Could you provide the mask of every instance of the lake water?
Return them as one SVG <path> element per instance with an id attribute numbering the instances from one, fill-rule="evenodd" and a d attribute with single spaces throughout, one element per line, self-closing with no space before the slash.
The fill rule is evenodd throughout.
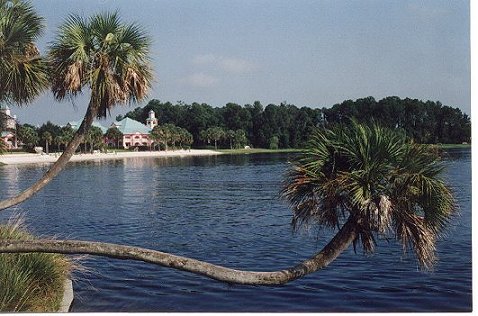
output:
<path id="1" fill-rule="evenodd" d="M 140 246 L 191 257 L 234 268 L 261 271 L 271 271 L 289 267 L 314 254 L 328 241 L 329 233 L 293 233 L 290 226 L 291 213 L 285 202 L 277 197 L 291 155 L 253 155 L 229 156 L 156 159 L 131 159 L 115 161 L 73 163 L 40 193 L 25 203 L 0 214 L 2 221 L 20 212 L 31 231 L 42 236 L 110 242 Z M 449 152 L 445 177 L 455 193 L 460 209 L 460 216 L 454 219 L 446 234 L 438 243 L 439 261 L 433 272 L 420 272 L 412 255 L 402 255 L 401 247 L 393 241 L 380 241 L 376 253 L 370 257 L 349 249 L 327 268 L 283 286 L 267 287 L 228 285 L 192 274 L 134 261 L 117 260 L 90 256 L 80 262 L 89 272 L 75 273 L 75 300 L 71 310 L 75 312 L 100 311 L 175 311 L 306 312 L 470 311 L 472 306 L 471 221 L 471 150 Z M 0 166 L 0 187 L 3 197 L 13 195 L 39 177 L 47 169 L 46 165 L 40 166 Z"/>

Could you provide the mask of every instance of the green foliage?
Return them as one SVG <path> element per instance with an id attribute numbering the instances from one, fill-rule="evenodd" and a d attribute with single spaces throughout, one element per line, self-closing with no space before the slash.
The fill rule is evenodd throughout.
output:
<path id="1" fill-rule="evenodd" d="M 74 132 L 72 128 L 68 126 L 61 127 L 60 134 L 56 136 L 57 144 L 59 145 L 63 145 L 64 147 L 72 140 L 74 136 Z"/>
<path id="2" fill-rule="evenodd" d="M 212 141 L 214 141 L 214 144 L 216 150 L 218 141 L 225 139 L 227 135 L 225 130 L 223 128 L 216 126 L 209 128 L 201 132 L 200 137 L 203 141 L 208 143 L 208 144 Z"/>
<path id="3" fill-rule="evenodd" d="M 123 138 L 123 134 L 118 128 L 114 127 L 110 127 L 107 131 L 105 135 L 109 142 L 110 141 L 114 141 L 116 148 L 119 148 L 119 141 Z"/>
<path id="4" fill-rule="evenodd" d="M 98 127 L 94 126 L 91 126 L 87 133 L 86 137 L 85 138 L 85 142 L 90 144 L 90 152 L 93 152 L 94 148 L 98 148 L 102 149 L 104 142 L 103 134 L 102 130 Z"/>
<path id="5" fill-rule="evenodd" d="M 239 148 L 243 148 L 248 142 L 248 140 L 245 132 L 243 129 L 239 129 L 235 131 L 234 136 L 234 148 L 238 149 Z"/>
<path id="6" fill-rule="evenodd" d="M 278 148 L 304 148 L 313 132 L 317 127 L 332 127 L 338 124 L 349 123 L 351 117 L 363 123 L 375 122 L 382 126 L 403 131 L 407 135 L 419 143 L 455 143 L 470 142 L 471 130 L 470 118 L 459 110 L 443 105 L 439 102 L 425 101 L 387 97 L 377 102 L 372 96 L 354 101 L 347 100 L 330 108 L 314 109 L 307 107 L 298 108 L 294 105 L 285 103 L 278 105 L 270 104 L 265 107 L 258 101 L 242 106 L 230 102 L 221 108 L 214 108 L 210 105 L 195 103 L 189 105 L 180 101 L 174 104 L 153 99 L 143 108 L 137 108 L 125 115 L 140 122 L 145 122 L 150 110 L 154 110 L 158 119 L 162 124 L 168 123 L 188 130 L 192 135 L 196 146 L 205 145 L 215 140 L 205 132 L 210 128 L 217 127 L 224 129 L 225 137 L 219 138 L 216 142 L 219 147 L 233 147 L 233 132 L 239 129 L 244 130 L 248 141 L 254 148 L 270 148 L 272 137 L 277 136 L 278 140 L 277 144 Z"/>
<path id="7" fill-rule="evenodd" d="M 435 241 L 455 212 L 455 203 L 450 190 L 439 177 L 443 169 L 438 153 L 433 147 L 417 144 L 401 133 L 375 125 L 369 126 L 352 121 L 349 126 L 339 125 L 332 129 L 321 129 L 314 133 L 308 150 L 294 165 L 286 181 L 282 194 L 292 205 L 294 212 L 293 224 L 297 228 L 313 224 L 320 227 L 337 228 L 346 216 L 355 219 L 359 234 L 353 245 L 360 243 L 366 252 L 374 252 L 376 235 L 388 237 L 392 235 L 402 243 L 404 251 L 412 247 L 421 266 L 430 269 L 435 260 Z"/>
<path id="8" fill-rule="evenodd" d="M 278 149 L 279 147 L 279 138 L 276 136 L 272 136 L 269 143 L 269 149 Z"/>
<path id="9" fill-rule="evenodd" d="M 45 142 L 46 150 L 46 154 L 50 153 L 49 152 L 49 145 L 53 140 L 53 135 L 48 131 L 44 131 L 41 135 L 41 139 Z"/>
<path id="10" fill-rule="evenodd" d="M 54 312 L 58 310 L 63 294 L 63 286 L 65 279 L 70 275 L 71 264 L 64 256 L 55 254 L 34 253 L 28 254 L 0 254 L 0 312 Z M 34 238 L 21 228 L 19 222 L 0 225 L 0 240 L 30 240 Z"/>
<path id="11" fill-rule="evenodd" d="M 167 151 L 170 144 L 175 149 L 177 144 L 181 148 L 185 145 L 190 146 L 193 142 L 193 138 L 192 134 L 185 129 L 176 126 L 172 124 L 164 124 L 156 126 L 152 129 L 151 135 L 152 139 L 158 143 L 163 144 Z"/>
<path id="12" fill-rule="evenodd" d="M 90 105 L 98 109 L 98 117 L 105 117 L 112 107 L 120 103 L 128 103 L 143 99 L 152 79 L 152 72 L 149 66 L 148 54 L 150 45 L 150 41 L 143 30 L 136 24 L 124 24 L 119 18 L 117 13 L 103 13 L 94 15 L 87 19 L 74 15 L 69 16 L 64 24 L 60 26 L 57 38 L 50 47 L 49 57 L 51 61 L 52 75 L 52 90 L 56 99 L 62 100 L 66 97 L 74 97 L 85 88 L 91 89 Z"/>
<path id="13" fill-rule="evenodd" d="M 7 144 L 2 140 L 4 139 L 0 139 L 0 154 L 1 154 L 5 153 L 7 149 Z"/>
<path id="14" fill-rule="evenodd" d="M 424 101 L 409 98 L 401 99 L 395 96 L 391 96 L 383 99 L 377 102 L 373 97 L 362 98 L 355 101 L 347 100 L 328 109 L 323 109 L 325 124 L 329 127 L 335 124 L 346 123 L 351 117 L 362 123 L 366 123 L 375 122 L 383 126 L 394 129 L 401 129 L 410 137 L 419 143 L 427 143 L 431 144 L 442 143 L 452 143 L 456 144 L 464 142 L 470 142 L 471 132 L 471 125 L 470 118 L 458 109 L 442 105 L 440 102 Z"/>
<path id="15" fill-rule="evenodd" d="M 44 19 L 37 14 L 29 3 L 25 1 L 4 0 L 0 0 L 0 101 L 14 102 L 18 104 L 25 104 L 30 102 L 48 87 L 49 83 L 48 78 L 47 63 L 45 59 L 41 57 L 37 48 L 35 42 L 41 34 L 44 26 Z"/>
<path id="16" fill-rule="evenodd" d="M 17 125 L 17 136 L 21 142 L 25 144 L 27 148 L 31 149 L 38 144 L 39 140 L 40 140 L 37 132 L 36 129 L 30 126 L 21 125 Z"/>

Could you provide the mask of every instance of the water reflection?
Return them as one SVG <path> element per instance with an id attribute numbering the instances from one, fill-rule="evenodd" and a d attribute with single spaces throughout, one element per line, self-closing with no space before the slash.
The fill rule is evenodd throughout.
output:
<path id="1" fill-rule="evenodd" d="M 2 182 L 1 187 L 3 188 L 2 193 L 2 198 L 6 198 L 15 196 L 19 191 L 19 168 L 15 165 L 10 165 L 6 166 L 3 166 L 2 169 L 0 181 Z"/>
<path id="2" fill-rule="evenodd" d="M 445 160 L 470 160 L 471 158 L 471 148 L 449 148 L 451 149 L 447 149 L 443 150 L 442 155 Z"/>

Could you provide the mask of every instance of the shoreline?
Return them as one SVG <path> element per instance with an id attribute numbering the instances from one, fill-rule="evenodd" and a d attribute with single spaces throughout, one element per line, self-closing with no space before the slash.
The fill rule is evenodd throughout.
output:
<path id="1" fill-rule="evenodd" d="M 224 153 L 211 150 L 190 149 L 192 150 L 159 151 L 131 152 L 92 153 L 94 154 L 76 154 L 72 156 L 70 160 L 71 162 L 84 161 L 105 160 L 109 160 L 129 158 L 150 158 L 173 157 L 202 156 L 220 155 Z M 0 155 L 0 165 L 34 164 L 45 163 L 53 163 L 60 157 L 59 153 L 42 154 L 26 153 L 16 154 Z"/>

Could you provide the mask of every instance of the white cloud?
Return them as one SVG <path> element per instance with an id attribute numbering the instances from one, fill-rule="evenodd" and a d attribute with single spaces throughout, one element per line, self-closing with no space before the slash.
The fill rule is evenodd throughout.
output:
<path id="1" fill-rule="evenodd" d="M 214 70 L 219 70 L 228 73 L 241 74 L 245 73 L 249 73 L 253 71 L 257 68 L 255 64 L 251 62 L 244 59 L 232 57 L 220 56 L 212 54 L 205 54 L 203 55 L 198 55 L 193 58 L 193 64 L 200 66 L 206 66 L 210 67 Z"/>
<path id="2" fill-rule="evenodd" d="M 193 63 L 197 65 L 203 65 L 212 64 L 216 62 L 217 58 L 215 55 L 211 54 L 206 54 L 204 55 L 198 55 L 193 58 Z"/>
<path id="3" fill-rule="evenodd" d="M 183 79 L 183 82 L 189 85 L 194 87 L 207 88 L 215 86 L 218 82 L 219 81 L 216 77 L 203 73 L 195 73 L 188 76 Z"/>
<path id="4" fill-rule="evenodd" d="M 233 58 L 222 58 L 220 61 L 220 65 L 223 70 L 230 73 L 235 73 L 239 74 L 244 73 L 250 73 L 256 68 L 254 64 L 245 60 L 241 59 Z"/>

